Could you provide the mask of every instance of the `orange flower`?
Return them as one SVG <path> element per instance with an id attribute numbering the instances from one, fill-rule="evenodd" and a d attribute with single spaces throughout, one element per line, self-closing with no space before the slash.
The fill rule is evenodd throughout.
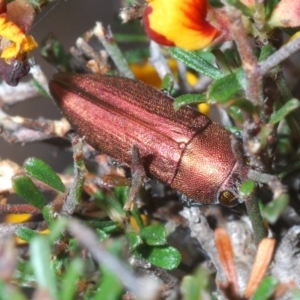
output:
<path id="1" fill-rule="evenodd" d="M 3 50 L 1 54 L 1 58 L 6 59 L 10 59 L 17 58 L 22 55 L 22 53 L 30 51 L 38 46 L 33 37 L 25 34 L 17 25 L 10 21 L 6 17 L 2 16 L 0 18 L 0 36 L 6 39 L 11 42 L 10 45 L 6 46 Z"/>
<path id="2" fill-rule="evenodd" d="M 204 48 L 210 45 L 215 38 L 219 35 L 219 31 L 206 20 L 210 7 L 206 0 L 147 0 L 148 4 L 144 12 L 143 18 L 146 31 L 149 37 L 157 43 L 168 46 L 176 46 L 188 50 L 194 50 Z"/>
<path id="3" fill-rule="evenodd" d="M 29 35 L 26 35 L 26 33 L 30 28 L 33 22 L 35 15 L 34 9 L 33 9 L 28 0 L 16 0 L 11 2 L 7 5 L 5 0 L 0 0 L 0 39 L 1 43 L 0 46 L 1 58 L 9 62 L 15 59 L 23 60 L 23 56 L 28 52 L 38 46 L 33 37 Z"/>

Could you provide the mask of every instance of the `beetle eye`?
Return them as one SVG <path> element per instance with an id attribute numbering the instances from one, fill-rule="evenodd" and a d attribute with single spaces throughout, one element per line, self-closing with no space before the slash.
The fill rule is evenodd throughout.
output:
<path id="1" fill-rule="evenodd" d="M 222 192 L 221 193 L 219 197 L 219 202 L 223 205 L 228 207 L 232 207 L 238 204 L 238 200 L 236 196 L 234 196 L 234 194 L 227 190 Z"/>

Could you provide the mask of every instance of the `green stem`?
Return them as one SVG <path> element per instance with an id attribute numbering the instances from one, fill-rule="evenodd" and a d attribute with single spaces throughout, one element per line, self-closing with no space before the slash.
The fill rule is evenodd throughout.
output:
<path id="1" fill-rule="evenodd" d="M 249 217 L 253 228 L 254 236 L 256 244 L 260 244 L 259 243 L 263 238 L 267 237 L 267 231 L 263 223 L 263 220 L 260 211 L 258 203 L 258 200 L 253 194 L 245 199 L 244 200 Z"/>

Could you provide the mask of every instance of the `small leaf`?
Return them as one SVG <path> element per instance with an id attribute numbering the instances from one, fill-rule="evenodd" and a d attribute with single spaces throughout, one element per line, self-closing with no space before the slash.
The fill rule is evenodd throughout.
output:
<path id="1" fill-rule="evenodd" d="M 261 50 L 260 57 L 259 55 L 259 60 L 260 62 L 265 60 L 266 59 L 272 54 L 275 52 L 276 52 L 276 48 L 269 44 L 268 45 L 264 45 Z M 272 1 L 267 1 L 270 2 Z"/>
<path id="2" fill-rule="evenodd" d="M 227 110 L 229 115 L 237 122 L 243 122 L 243 117 L 242 113 L 241 108 L 233 105 L 230 105 Z"/>
<path id="3" fill-rule="evenodd" d="M 139 252 L 142 256 L 144 258 L 150 263 L 156 266 L 169 270 L 175 269 L 179 264 L 181 260 L 181 255 L 178 250 L 170 246 L 160 246 L 154 247 L 145 246 L 138 248 L 138 254 Z"/>
<path id="4" fill-rule="evenodd" d="M 27 300 L 27 299 L 23 293 L 19 290 L 17 288 L 14 284 L 14 286 L 9 285 L 7 282 L 1 281 L 0 282 L 0 299 L 3 300 Z"/>
<path id="5" fill-rule="evenodd" d="M 206 289 L 207 289 L 209 282 L 209 276 L 208 271 L 202 268 L 198 268 L 195 273 L 191 276 L 191 275 L 184 276 L 183 280 L 182 281 L 180 289 L 181 293 L 183 296 L 183 300 L 195 300 L 204 299 L 204 295 L 201 293 L 207 293 Z"/>
<path id="6" fill-rule="evenodd" d="M 242 198 L 245 198 L 250 196 L 254 193 L 256 189 L 256 185 L 255 181 L 249 180 L 246 181 L 241 184 L 239 191 Z"/>
<path id="7" fill-rule="evenodd" d="M 202 94 L 186 94 L 175 98 L 174 105 L 174 109 L 177 110 L 181 107 L 187 105 L 191 104 L 204 103 L 206 102 L 206 95 Z"/>
<path id="8" fill-rule="evenodd" d="M 133 232 L 128 232 L 130 233 L 126 233 L 126 237 L 129 247 L 129 251 L 131 252 L 137 248 L 137 247 L 143 243 L 142 239 L 141 238 L 139 235 Z"/>
<path id="9" fill-rule="evenodd" d="M 280 109 L 273 113 L 270 119 L 270 123 L 273 124 L 275 124 L 279 122 L 283 119 L 291 112 L 296 109 L 300 107 L 300 101 L 297 99 L 293 98 L 283 105 Z"/>
<path id="10" fill-rule="evenodd" d="M 121 293 L 123 288 L 122 285 L 116 276 L 110 271 L 104 268 L 101 268 L 101 273 L 102 277 L 100 285 L 93 298 L 93 300 L 101 300 L 105 299 L 106 300 L 113 300 L 120 299 Z"/>
<path id="11" fill-rule="evenodd" d="M 279 0 L 269 0 L 265 2 L 265 6 L 266 18 L 268 19 L 271 15 L 273 11 L 273 10 L 277 4 L 278 4 Z"/>
<path id="12" fill-rule="evenodd" d="M 165 245 L 166 243 L 166 232 L 165 227 L 161 224 L 154 224 L 156 225 L 151 225 L 143 228 L 140 230 L 140 234 L 141 238 L 145 241 L 146 244 L 151 245 Z"/>
<path id="13" fill-rule="evenodd" d="M 244 78 L 244 72 L 240 69 L 233 73 L 228 75 L 222 78 L 218 79 L 213 82 L 209 88 L 207 96 L 210 103 L 211 102 L 216 102 L 225 103 L 242 90 Z"/>
<path id="14" fill-rule="evenodd" d="M 250 8 L 241 2 L 242 1 L 236 0 L 228 0 L 228 4 L 235 7 L 236 8 L 242 12 L 242 14 L 250 18 L 254 17 L 253 16 L 253 13 Z"/>
<path id="15" fill-rule="evenodd" d="M 166 74 L 163 79 L 161 87 L 161 90 L 165 90 L 166 91 L 170 94 L 171 94 L 174 84 L 174 82 L 172 76 L 170 74 Z"/>
<path id="16" fill-rule="evenodd" d="M 83 271 L 83 261 L 78 258 L 75 258 L 68 266 L 62 280 L 62 285 L 60 293 L 60 299 L 66 300 L 70 300 L 75 299 L 75 295 L 76 291 L 78 288 L 78 284 L 79 278 Z"/>
<path id="17" fill-rule="evenodd" d="M 292 293 L 292 297 L 291 300 L 300 300 L 300 290 L 299 289 L 295 289 Z"/>
<path id="18" fill-rule="evenodd" d="M 177 48 L 170 48 L 169 51 L 172 56 L 177 59 L 181 61 L 187 66 L 196 71 L 213 79 L 218 79 L 223 77 L 223 75 L 221 71 L 209 63 L 194 52 L 184 50 Z"/>
<path id="19" fill-rule="evenodd" d="M 13 179 L 13 189 L 15 192 L 17 194 L 29 203 L 41 210 L 42 210 L 45 205 L 47 205 L 46 199 L 43 195 L 34 184 L 30 178 L 26 176 L 22 175 L 18 176 L 14 176 Z"/>
<path id="20" fill-rule="evenodd" d="M 25 227 L 18 227 L 15 232 L 15 235 L 21 239 L 27 242 L 28 243 L 35 237 L 39 236 L 39 234 L 33 230 L 29 228 Z"/>
<path id="21" fill-rule="evenodd" d="M 41 235 L 37 237 L 33 238 L 30 244 L 31 262 L 36 281 L 39 287 L 48 291 L 51 296 L 55 299 L 57 298 L 57 291 L 56 286 L 55 275 L 53 270 L 50 265 L 50 245 L 47 239 Z"/>
<path id="22" fill-rule="evenodd" d="M 41 160 L 36 158 L 29 158 L 25 161 L 24 165 L 24 169 L 27 174 L 32 177 L 50 186 L 56 190 L 63 192 L 65 191 L 65 187 L 60 178 L 53 170 L 50 166 Z"/>
<path id="23" fill-rule="evenodd" d="M 283 194 L 269 203 L 263 208 L 262 213 L 263 217 L 268 220 L 269 223 L 274 224 L 286 208 L 289 202 L 289 198 L 288 194 Z"/>
<path id="24" fill-rule="evenodd" d="M 278 281 L 278 280 L 272 277 L 269 276 L 264 278 L 258 287 L 252 299 L 253 300 L 268 300 L 274 293 L 279 282 Z"/>

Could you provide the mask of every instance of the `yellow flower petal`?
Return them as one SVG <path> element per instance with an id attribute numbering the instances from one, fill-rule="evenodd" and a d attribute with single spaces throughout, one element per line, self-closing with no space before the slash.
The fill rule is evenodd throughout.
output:
<path id="1" fill-rule="evenodd" d="M 178 47 L 189 50 L 194 50 L 207 47 L 219 33 L 217 29 L 210 24 L 206 19 L 209 8 L 208 4 L 206 0 L 151 0 L 145 10 L 144 15 L 144 22 L 146 31 L 150 38 L 159 43 L 166 45 L 175 45 Z"/>
<path id="2" fill-rule="evenodd" d="M 13 43 L 2 50 L 1 58 L 6 59 L 18 58 L 22 53 L 30 51 L 38 46 L 36 42 L 32 36 L 27 35 L 15 24 L 4 17 L 0 17 L 0 37 L 4 38 Z"/>

